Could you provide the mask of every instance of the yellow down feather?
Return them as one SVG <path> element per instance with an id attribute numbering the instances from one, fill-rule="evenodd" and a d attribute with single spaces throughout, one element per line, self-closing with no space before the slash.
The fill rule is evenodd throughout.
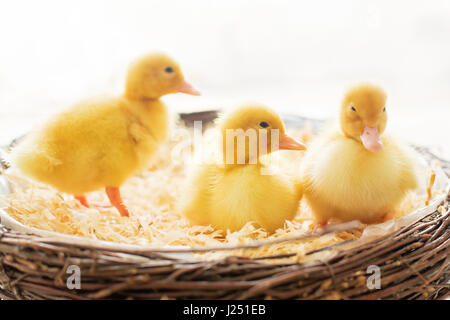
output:
<path id="1" fill-rule="evenodd" d="M 193 172 L 186 189 L 189 190 L 185 196 L 183 211 L 187 218 L 194 224 L 211 225 L 218 229 L 234 231 L 238 230 L 251 221 L 271 232 L 283 226 L 284 222 L 294 217 L 298 209 L 301 193 L 294 183 L 294 178 L 262 163 L 259 158 L 260 152 L 256 155 L 255 163 L 251 164 L 252 157 L 247 142 L 245 153 L 245 163 L 238 164 L 235 157 L 233 163 L 226 163 L 225 151 L 222 162 L 217 164 L 202 164 L 196 167 Z M 285 133 L 284 125 L 276 113 L 266 107 L 257 105 L 243 107 L 225 116 L 220 125 L 222 145 L 226 145 L 225 135 L 226 129 L 241 129 L 245 131 L 249 129 L 261 130 L 260 124 L 264 122 L 268 124 L 268 134 L 270 138 L 270 130 L 279 129 L 280 142 Z M 271 139 L 267 138 L 267 150 L 270 151 Z M 226 146 L 229 148 L 235 148 L 236 144 Z M 272 169 L 272 174 L 267 174 L 269 169 Z M 258 137 L 258 146 L 260 142 Z"/>
<path id="2" fill-rule="evenodd" d="M 382 135 L 386 125 L 387 118 L 385 106 L 386 96 L 382 89 L 373 85 L 363 84 L 352 89 L 345 95 L 341 108 L 341 130 L 329 130 L 324 133 L 309 147 L 301 166 L 304 196 L 319 223 L 323 224 L 332 219 L 347 221 L 356 219 L 366 223 L 379 222 L 398 205 L 408 191 L 415 189 L 419 185 L 415 170 L 414 156 L 407 146 L 401 144 L 388 135 Z M 365 148 L 361 140 L 361 136 L 366 126 L 377 128 L 383 145 L 382 151 L 372 152 Z"/>

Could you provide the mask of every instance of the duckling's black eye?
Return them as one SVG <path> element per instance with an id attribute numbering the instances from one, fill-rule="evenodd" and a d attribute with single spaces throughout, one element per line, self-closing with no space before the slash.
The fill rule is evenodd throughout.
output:
<path id="1" fill-rule="evenodd" d="M 267 122 L 263 121 L 262 123 L 261 121 L 259 125 L 263 128 L 265 128 L 269 127 L 269 124 Z"/>
<path id="2" fill-rule="evenodd" d="M 386 107 L 384 107 L 383 110 L 383 112 L 386 112 Z"/>
<path id="3" fill-rule="evenodd" d="M 351 106 L 351 109 L 356 112 L 356 108 L 353 106 Z"/>
<path id="4" fill-rule="evenodd" d="M 174 72 L 174 69 L 171 67 L 166 67 L 165 70 L 166 73 L 170 73 Z"/>

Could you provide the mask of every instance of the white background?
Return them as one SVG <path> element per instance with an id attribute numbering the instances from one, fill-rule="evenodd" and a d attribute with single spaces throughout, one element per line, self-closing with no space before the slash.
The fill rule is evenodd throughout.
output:
<path id="1" fill-rule="evenodd" d="M 179 61 L 187 79 L 203 93 L 202 97 L 174 95 L 165 98 L 172 111 L 190 111 L 230 106 L 249 100 L 262 102 L 281 112 L 324 118 L 335 117 L 344 89 L 360 81 L 371 81 L 384 87 L 388 93 L 389 130 L 413 143 L 434 146 L 443 155 L 450 159 L 449 131 L 450 105 L 450 0 L 412 1 L 367 1 L 355 0 L 325 1 L 244 1 L 230 0 L 148 1 L 0 1 L 0 143 L 5 143 L 69 105 L 90 96 L 121 93 L 127 66 L 136 56 L 154 50 L 165 51 Z"/>

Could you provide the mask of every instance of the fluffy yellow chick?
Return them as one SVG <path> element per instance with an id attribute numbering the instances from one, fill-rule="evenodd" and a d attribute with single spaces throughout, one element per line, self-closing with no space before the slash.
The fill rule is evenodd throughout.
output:
<path id="1" fill-rule="evenodd" d="M 303 161 L 302 170 L 302 180 L 304 184 L 304 197 L 312 209 L 319 225 L 326 224 L 330 219 L 335 218 L 342 221 L 359 220 L 365 223 L 379 222 L 388 216 L 409 190 L 415 189 L 418 185 L 418 181 L 415 171 L 413 156 L 408 148 L 398 143 L 391 137 L 383 135 L 387 122 L 386 99 L 386 93 L 380 88 L 366 83 L 349 90 L 343 99 L 340 114 L 340 123 L 341 131 L 333 131 L 323 134 L 310 148 Z"/>
<path id="2" fill-rule="evenodd" d="M 194 224 L 211 225 L 218 229 L 235 231 L 241 228 L 249 221 L 254 221 L 260 226 L 271 232 L 282 226 L 286 219 L 292 219 L 296 214 L 301 197 L 300 190 L 296 188 L 292 178 L 275 172 L 261 162 L 259 157 L 278 149 L 299 150 L 304 150 L 305 146 L 286 134 L 283 122 L 275 112 L 261 105 L 244 106 L 232 112 L 223 118 L 220 125 L 219 153 L 221 160 L 214 164 L 203 164 L 197 167 L 189 182 L 189 191 L 186 195 L 183 211 L 187 218 Z"/>
<path id="3" fill-rule="evenodd" d="M 129 69 L 124 94 L 116 98 L 80 103 L 52 118 L 42 127 L 28 135 L 25 139 L 13 152 L 12 157 L 13 163 L 27 175 L 39 181 L 49 184 L 61 191 L 72 194 L 85 206 L 89 207 L 84 193 L 104 188 L 112 205 L 117 208 L 122 216 L 129 216 L 129 213 L 121 198 L 119 188 L 127 178 L 141 169 L 166 139 L 168 135 L 168 113 L 165 106 L 159 99 L 163 95 L 179 92 L 198 95 L 197 91 L 185 81 L 179 65 L 165 54 L 154 53 L 137 60 Z"/>

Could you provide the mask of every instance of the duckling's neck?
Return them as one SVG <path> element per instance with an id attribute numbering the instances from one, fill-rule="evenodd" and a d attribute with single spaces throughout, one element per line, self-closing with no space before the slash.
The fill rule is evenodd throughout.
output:
<path id="1" fill-rule="evenodd" d="M 238 162 L 232 163 L 227 163 L 225 159 L 223 160 L 223 164 L 225 168 L 231 169 L 234 168 L 238 168 L 246 166 L 253 166 L 251 165 L 257 166 L 261 166 L 264 164 L 258 159 L 260 158 L 256 159 L 256 162 L 248 161 L 246 159 L 245 163 L 236 163 Z"/>
<path id="2" fill-rule="evenodd" d="M 164 104 L 162 102 L 159 98 L 138 97 L 131 97 L 124 93 L 123 98 L 129 102 L 125 104 L 127 108 L 131 112 L 135 114 L 143 115 L 157 111 L 158 109 L 165 108 Z"/>
<path id="3" fill-rule="evenodd" d="M 342 133 L 342 136 L 348 139 L 354 140 L 356 142 L 361 143 L 361 140 L 349 134 L 348 134 L 342 130 L 341 135 Z"/>
<path id="4" fill-rule="evenodd" d="M 260 159 L 259 154 L 256 154 L 252 156 L 250 156 L 248 148 L 246 148 L 245 153 L 241 152 L 237 152 L 236 147 L 233 152 L 227 154 L 227 151 L 225 146 L 223 149 L 222 156 L 222 160 L 225 167 L 230 168 L 235 168 L 250 165 L 255 165 L 259 166 L 263 164 L 262 163 Z"/>
<path id="5" fill-rule="evenodd" d="M 131 101 L 138 102 L 144 102 L 142 103 L 158 100 L 160 99 L 160 96 L 155 96 L 155 97 L 141 94 L 132 90 L 127 89 L 123 94 L 123 97 Z"/>
<path id="6" fill-rule="evenodd" d="M 137 124 L 147 131 L 148 131 L 156 138 L 161 137 L 162 140 L 167 135 L 169 115 L 167 109 L 162 101 L 158 99 L 141 99 L 137 100 L 124 98 L 127 103 L 122 104 L 129 116 L 130 121 Z"/>

